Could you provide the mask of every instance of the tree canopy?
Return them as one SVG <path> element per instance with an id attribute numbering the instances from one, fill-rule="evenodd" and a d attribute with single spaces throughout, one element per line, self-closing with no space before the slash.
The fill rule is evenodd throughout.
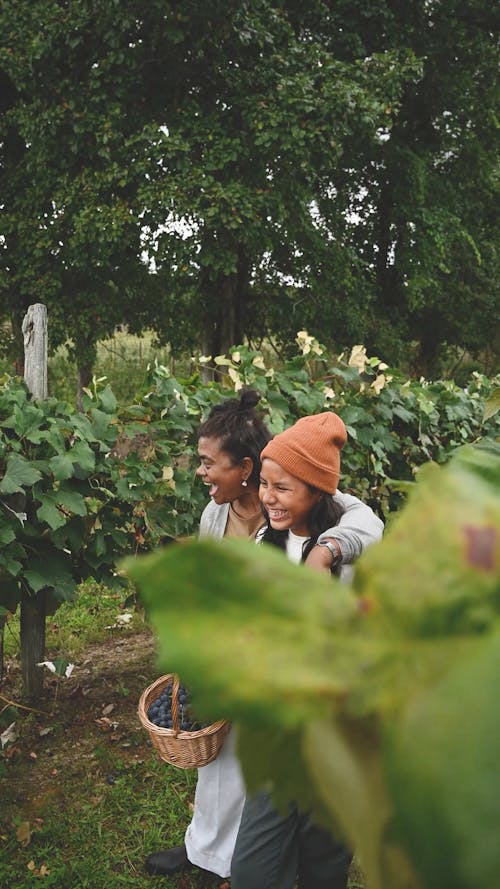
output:
<path id="1" fill-rule="evenodd" d="M 1 220 L 0 313 L 18 323 L 31 301 L 48 304 L 52 345 L 72 339 L 80 366 L 91 367 L 96 341 L 124 321 L 135 332 L 150 326 L 177 351 L 197 347 L 216 355 L 247 337 L 257 340 L 270 333 L 286 344 L 302 326 L 338 348 L 364 340 L 388 360 L 398 360 L 410 339 L 420 343 L 421 360 L 432 364 L 442 343 L 460 344 L 475 352 L 490 342 L 496 304 L 496 148 L 494 76 L 498 60 L 492 7 L 483 0 L 396 4 L 390 0 L 309 3 L 225 0 L 176 2 L 19 0 L 0 10 L 0 68 L 3 118 L 0 127 Z"/>

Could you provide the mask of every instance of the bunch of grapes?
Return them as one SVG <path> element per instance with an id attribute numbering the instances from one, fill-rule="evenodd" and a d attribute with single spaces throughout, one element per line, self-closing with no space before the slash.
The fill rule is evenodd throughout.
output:
<path id="1" fill-rule="evenodd" d="M 147 715 L 149 720 L 158 727 L 171 729 L 173 728 L 172 707 L 172 681 L 163 690 L 160 695 L 148 708 Z M 180 684 L 177 697 L 178 703 L 178 718 L 179 730 L 184 731 L 198 731 L 206 726 L 196 721 L 190 712 L 189 692 Z"/>

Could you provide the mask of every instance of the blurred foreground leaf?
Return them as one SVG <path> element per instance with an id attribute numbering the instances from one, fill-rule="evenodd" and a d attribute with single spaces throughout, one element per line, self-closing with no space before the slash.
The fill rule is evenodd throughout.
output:
<path id="1" fill-rule="evenodd" d="M 500 814 L 495 795 L 500 780 L 498 758 L 500 711 L 496 690 L 499 662 L 499 602 L 500 459 L 486 450 L 465 447 L 446 467 L 425 466 L 408 502 L 379 545 L 370 549 L 359 561 L 353 589 L 288 562 L 282 552 L 240 541 L 191 541 L 126 563 L 125 569 L 137 584 L 160 641 L 159 669 L 177 671 L 191 687 L 200 714 L 209 718 L 229 717 L 237 722 L 240 755 L 249 790 L 267 784 L 280 804 L 294 798 L 349 839 L 360 858 L 371 889 L 423 888 L 432 889 L 493 889 L 500 871 Z"/>
<path id="2" fill-rule="evenodd" d="M 388 725 L 384 758 L 396 814 L 394 828 L 396 835 L 418 865 L 428 889 L 484 887 L 496 887 L 499 881 L 499 777 L 500 707 L 498 703 L 498 681 L 500 674 L 500 636 L 498 632 L 481 638 L 467 659 L 456 663 L 434 688 L 426 690 L 412 701 L 398 720 Z"/>

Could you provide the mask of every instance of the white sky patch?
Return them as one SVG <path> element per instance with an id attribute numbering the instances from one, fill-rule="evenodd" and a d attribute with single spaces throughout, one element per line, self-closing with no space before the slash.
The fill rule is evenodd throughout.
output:
<path id="1" fill-rule="evenodd" d="M 141 258 L 144 264 L 148 266 L 149 270 L 153 272 L 157 270 L 155 255 L 158 250 L 158 241 L 160 236 L 166 233 L 185 240 L 196 238 L 201 226 L 194 220 L 190 220 L 185 217 L 178 217 L 175 213 L 170 213 L 165 223 L 157 228 L 153 233 L 150 226 L 144 226 L 141 235 L 141 241 L 143 248 Z"/>

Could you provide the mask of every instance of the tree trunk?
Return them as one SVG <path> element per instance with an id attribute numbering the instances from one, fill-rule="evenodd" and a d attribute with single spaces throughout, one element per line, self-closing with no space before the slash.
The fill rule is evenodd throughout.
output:
<path id="1" fill-rule="evenodd" d="M 419 320 L 418 339 L 418 351 L 415 357 L 412 368 L 412 374 L 417 377 L 423 377 L 427 379 L 432 379 L 440 375 L 439 358 L 441 342 L 439 334 L 439 319 L 434 317 L 432 312 L 423 310 L 422 316 Z"/>
<path id="2" fill-rule="evenodd" d="M 89 387 L 92 380 L 93 367 L 92 364 L 78 365 L 77 390 L 77 409 L 82 412 L 83 406 L 83 399 L 84 389 Z"/>
<path id="3" fill-rule="evenodd" d="M 219 279 L 215 284 L 207 285 L 204 289 L 209 295 L 206 305 L 205 316 L 203 320 L 202 341 L 202 348 L 203 354 L 212 356 L 228 354 L 231 347 L 241 344 L 244 337 L 244 317 L 245 299 L 248 292 L 249 272 L 249 266 L 245 256 L 240 253 L 236 272 Z"/>
<path id="4" fill-rule="evenodd" d="M 6 615 L 0 615 L 0 683 L 3 679 L 4 673 L 4 636 L 6 621 Z"/>
<path id="5" fill-rule="evenodd" d="M 46 600 L 45 591 L 41 590 L 35 594 L 29 594 L 24 590 L 21 597 L 20 620 L 21 654 L 22 675 L 24 696 L 27 700 L 34 701 L 39 699 L 43 689 L 43 668 L 36 665 L 44 660 L 45 650 L 45 640 Z"/>
<path id="6" fill-rule="evenodd" d="M 12 311 L 10 320 L 11 322 L 14 354 L 13 354 L 15 373 L 17 376 L 24 377 L 24 357 L 23 338 L 22 325 L 24 316 L 22 311 Z"/>

